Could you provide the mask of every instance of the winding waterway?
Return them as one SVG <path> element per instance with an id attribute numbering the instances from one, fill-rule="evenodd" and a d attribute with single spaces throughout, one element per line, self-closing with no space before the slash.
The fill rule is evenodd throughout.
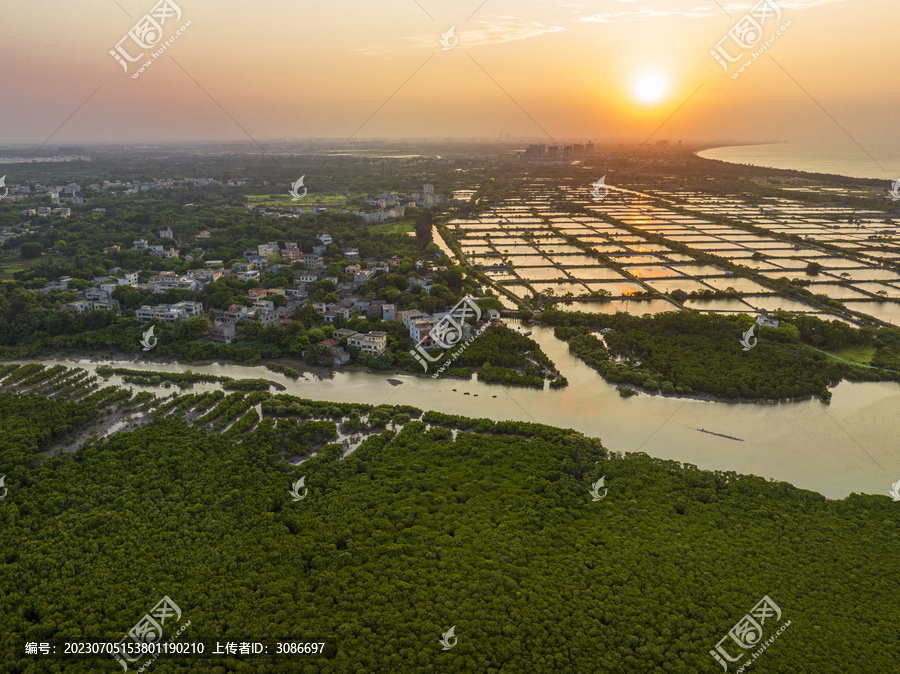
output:
<path id="1" fill-rule="evenodd" d="M 896 440 L 900 435 L 900 387 L 895 383 L 842 383 L 834 389 L 831 402 L 810 401 L 778 404 L 725 403 L 673 397 L 638 395 L 625 399 L 595 372 L 569 353 L 565 344 L 553 336 L 552 328 L 534 326 L 531 333 L 569 381 L 568 388 L 538 390 L 443 378 L 437 379 L 405 375 L 340 370 L 325 380 L 308 373 L 296 381 L 267 370 L 264 366 L 179 364 L 139 361 L 59 359 L 59 363 L 92 371 L 101 364 L 134 369 L 173 372 L 191 371 L 241 378 L 261 377 L 282 382 L 287 393 L 311 399 L 343 402 L 404 404 L 463 416 L 530 421 L 576 430 L 601 439 L 606 447 L 617 452 L 643 451 L 652 456 L 693 464 L 700 468 L 732 471 L 780 480 L 839 499 L 853 492 L 887 494 L 892 483 L 900 479 L 900 453 Z M 198 384 L 191 391 L 213 390 L 216 384 Z M 113 376 L 110 382 L 122 385 L 121 377 Z M 175 390 L 157 389 L 163 396 Z M 506 322 L 516 330 L 517 321 Z M 403 382 L 393 386 L 387 379 Z"/>

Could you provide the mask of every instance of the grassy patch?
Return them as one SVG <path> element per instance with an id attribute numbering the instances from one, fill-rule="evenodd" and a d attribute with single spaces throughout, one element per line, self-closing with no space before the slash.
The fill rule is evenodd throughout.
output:
<path id="1" fill-rule="evenodd" d="M 248 202 L 256 206 L 264 206 L 295 207 L 308 208 L 313 206 L 324 207 L 331 207 L 346 206 L 349 199 L 346 195 L 336 194 L 317 194 L 309 192 L 305 198 L 300 201 L 294 201 L 286 191 L 284 194 L 266 195 L 247 195 L 246 198 Z"/>
<path id="2" fill-rule="evenodd" d="M 414 223 L 410 221 L 402 221 L 400 222 L 391 222 L 383 223 L 370 227 L 369 229 L 372 233 L 383 234 L 404 234 L 414 231 Z"/>
<path id="3" fill-rule="evenodd" d="M 0 279 L 13 280 L 13 274 L 28 268 L 32 265 L 30 260 L 18 260 L 10 263 L 8 262 L 0 262 Z"/>
<path id="4" fill-rule="evenodd" d="M 824 350 L 829 354 L 842 359 L 856 363 L 867 365 L 871 364 L 877 350 L 875 346 L 871 345 L 853 345 L 838 349 Z"/>

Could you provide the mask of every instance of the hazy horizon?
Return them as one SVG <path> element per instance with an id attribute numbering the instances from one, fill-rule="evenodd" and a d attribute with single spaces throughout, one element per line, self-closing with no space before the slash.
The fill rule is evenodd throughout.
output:
<path id="1" fill-rule="evenodd" d="M 547 4 L 495 0 L 439 4 L 422 0 L 395 0 L 376 6 L 355 0 L 340 6 L 305 7 L 282 0 L 272 0 L 262 12 L 230 0 L 211 6 L 179 0 L 163 25 L 162 40 L 140 54 L 148 55 L 172 38 L 158 59 L 134 78 L 140 59 L 124 68 L 110 53 L 144 15 L 159 6 L 154 0 L 94 0 L 62 6 L 39 0 L 7 8 L 0 34 L 11 49 L 0 78 L 5 95 L 0 103 L 0 143 L 40 145 L 218 143 L 343 140 L 400 142 L 507 141 L 505 135 L 550 144 L 577 137 L 600 144 L 665 139 L 692 144 L 736 144 L 782 142 L 861 145 L 874 156 L 895 137 L 893 113 L 900 102 L 900 87 L 887 87 L 882 66 L 894 52 L 888 0 L 852 4 L 847 0 L 783 0 L 777 4 L 781 17 L 768 16 L 757 49 L 783 24 L 791 23 L 736 80 L 709 54 L 757 2 L 697 5 L 694 0 L 604 0 Z M 139 54 L 128 38 L 121 53 Z M 440 41 L 455 26 L 448 50 Z M 190 22 L 175 39 L 175 29 Z"/>

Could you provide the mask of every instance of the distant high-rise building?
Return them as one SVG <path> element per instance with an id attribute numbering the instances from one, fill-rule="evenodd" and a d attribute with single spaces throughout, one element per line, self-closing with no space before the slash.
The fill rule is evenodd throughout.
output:
<path id="1" fill-rule="evenodd" d="M 572 149 L 574 158 L 578 159 L 584 156 L 585 150 L 585 146 L 582 144 L 573 144 Z"/>
<path id="2" fill-rule="evenodd" d="M 556 160 L 558 157 L 558 146 L 551 146 L 547 148 L 547 158 L 550 160 Z"/>
<path id="3" fill-rule="evenodd" d="M 593 142 L 588 142 L 586 145 L 586 153 L 589 155 L 594 153 L 594 146 Z"/>
<path id="4" fill-rule="evenodd" d="M 566 160 L 570 160 L 574 158 L 574 153 L 573 146 L 565 146 L 563 152 L 563 158 Z"/>

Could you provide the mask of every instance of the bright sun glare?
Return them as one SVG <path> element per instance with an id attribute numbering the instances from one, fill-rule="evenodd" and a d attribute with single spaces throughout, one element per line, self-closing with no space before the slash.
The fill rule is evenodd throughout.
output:
<path id="1" fill-rule="evenodd" d="M 652 104 L 660 102 L 668 93 L 668 84 L 664 76 L 657 72 L 644 72 L 637 76 L 634 81 L 632 89 L 635 97 L 639 102 L 646 104 Z"/>

